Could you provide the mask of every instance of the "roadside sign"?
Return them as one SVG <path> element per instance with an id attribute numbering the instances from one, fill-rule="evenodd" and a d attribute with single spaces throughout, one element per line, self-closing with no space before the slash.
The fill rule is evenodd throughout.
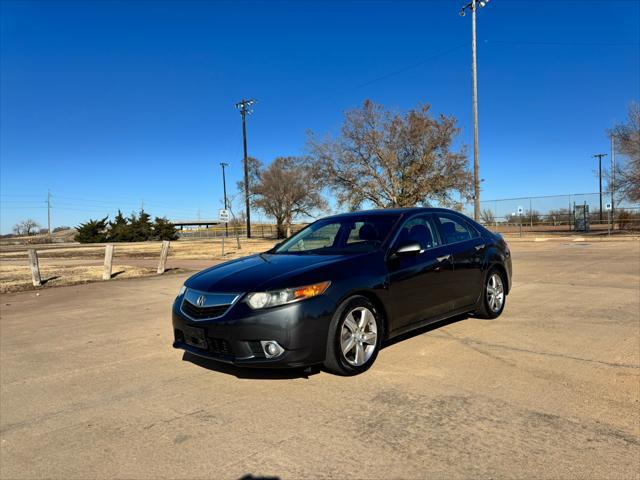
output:
<path id="1" fill-rule="evenodd" d="M 220 222 L 224 222 L 225 223 L 229 222 L 230 218 L 230 211 L 227 209 L 220 209 L 219 212 L 218 218 Z"/>
<path id="2" fill-rule="evenodd" d="M 610 203 L 606 203 L 605 209 L 608 211 L 612 210 L 612 204 Z"/>
<path id="3" fill-rule="evenodd" d="M 518 211 L 518 215 L 522 215 L 524 210 L 523 211 L 523 207 L 521 206 L 519 206 L 517 210 Z"/>

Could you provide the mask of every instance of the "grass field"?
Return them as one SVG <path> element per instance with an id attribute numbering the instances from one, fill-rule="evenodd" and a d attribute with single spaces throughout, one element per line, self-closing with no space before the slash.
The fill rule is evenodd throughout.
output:
<path id="1" fill-rule="evenodd" d="M 37 248 L 42 279 L 46 281 L 44 287 L 67 285 L 97 281 L 101 281 L 103 269 L 102 265 L 105 251 L 105 245 L 88 245 L 67 244 L 63 245 L 21 246 L 4 246 L 0 252 L 0 293 L 33 289 L 27 252 L 28 248 Z M 225 240 L 225 255 L 222 256 L 222 239 L 208 240 L 175 241 L 171 243 L 167 265 L 173 272 L 191 268 L 191 264 L 187 263 L 185 268 L 183 261 L 202 260 L 207 265 L 269 250 L 276 241 L 260 239 L 240 239 L 240 250 L 235 239 L 231 237 Z M 131 243 L 115 244 L 113 271 L 115 278 L 128 278 L 155 275 L 162 242 Z"/>
<path id="2" fill-rule="evenodd" d="M 0 245 L 0 293 L 12 292 L 33 289 L 28 261 L 28 248 L 37 249 L 41 270 L 41 276 L 45 281 L 44 287 L 68 285 L 97 281 L 101 281 L 105 248 L 104 244 L 83 245 L 74 243 L 65 244 L 25 245 Z M 256 238 L 249 239 L 241 238 L 239 250 L 236 238 L 230 237 L 225 240 L 225 255 L 222 257 L 222 239 L 182 240 L 171 242 L 167 267 L 173 273 L 186 270 L 198 270 L 220 262 L 269 250 L 275 244 L 275 240 Z M 137 243 L 115 243 L 113 272 L 116 279 L 155 275 L 162 242 L 141 242 Z M 586 240 L 596 242 L 612 240 L 623 241 L 639 241 L 637 236 L 613 237 L 609 240 L 606 236 L 590 237 L 575 236 L 564 239 L 568 241 L 579 241 Z M 507 236 L 508 242 L 555 241 L 562 241 L 562 238 L 546 236 L 521 238 L 517 236 Z"/>

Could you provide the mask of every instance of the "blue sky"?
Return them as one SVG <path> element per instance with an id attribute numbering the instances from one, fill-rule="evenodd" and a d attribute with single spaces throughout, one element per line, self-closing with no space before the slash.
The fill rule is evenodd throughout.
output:
<path id="1" fill-rule="evenodd" d="M 338 131 L 344 111 L 369 98 L 399 112 L 429 102 L 434 112 L 457 116 L 462 130 L 459 141 L 471 146 L 470 16 L 458 17 L 461 1 L 247 2 L 4 1 L 0 2 L 0 215 L 0 232 L 7 233 L 16 221 L 31 216 L 46 226 L 45 194 L 49 188 L 53 196 L 52 225 L 75 225 L 80 221 L 122 209 L 127 213 L 143 204 L 150 213 L 175 218 L 215 216 L 222 197 L 220 162 L 229 162 L 228 184 L 234 188 L 242 173 L 241 118 L 233 105 L 244 96 L 259 99 L 248 124 L 249 154 L 269 163 L 275 156 L 304 154 L 307 129 L 322 135 Z M 605 129 L 624 118 L 627 103 L 640 99 L 640 1 L 494 0 L 478 14 L 480 154 L 483 199 L 597 191 L 593 153 L 610 151 Z"/>

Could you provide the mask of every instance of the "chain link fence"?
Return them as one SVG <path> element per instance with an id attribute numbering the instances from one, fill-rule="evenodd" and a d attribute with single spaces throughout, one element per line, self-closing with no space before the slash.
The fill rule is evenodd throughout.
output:
<path id="1" fill-rule="evenodd" d="M 606 205 L 611 203 L 611 194 L 603 191 L 602 198 L 602 211 L 600 207 L 600 195 L 596 193 L 573 194 L 486 200 L 481 201 L 481 215 L 480 222 L 492 230 L 502 233 L 558 233 L 575 231 L 586 225 L 589 231 L 599 232 L 620 231 L 640 232 L 640 205 L 618 200 L 610 210 Z M 222 224 L 206 228 L 185 228 L 177 233 L 182 239 L 203 239 L 240 236 L 246 238 L 246 224 L 231 222 L 226 229 Z M 251 226 L 252 238 L 277 239 L 277 230 L 275 224 L 265 223 L 256 223 Z M 473 219 L 473 203 L 463 205 L 463 212 Z M 292 225 L 291 234 L 299 231 L 306 223 Z"/>
<path id="2" fill-rule="evenodd" d="M 224 225 L 217 225 L 212 227 L 186 228 L 178 231 L 179 237 L 183 239 L 205 239 L 226 237 L 246 237 L 246 224 L 240 224 L 230 223 L 226 229 Z M 277 228 L 275 224 L 260 223 L 262 224 L 251 224 L 251 234 L 253 238 L 277 239 Z M 304 227 L 307 224 L 295 224 L 291 226 L 291 234 L 295 233 Z"/>
<path id="3" fill-rule="evenodd" d="M 612 206 L 610 193 L 604 191 L 601 198 L 599 193 L 573 194 L 488 200 L 480 201 L 481 223 L 495 231 L 506 233 L 523 231 L 540 232 L 560 232 L 575 231 L 578 224 L 578 229 L 586 223 L 589 230 L 640 231 L 640 205 L 618 200 Z M 473 218 L 473 203 L 463 205 L 463 212 Z"/>

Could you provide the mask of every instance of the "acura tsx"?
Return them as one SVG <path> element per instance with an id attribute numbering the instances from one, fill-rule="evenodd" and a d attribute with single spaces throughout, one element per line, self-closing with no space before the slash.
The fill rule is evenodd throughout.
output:
<path id="1" fill-rule="evenodd" d="M 482 318 L 497 318 L 502 312 L 511 286 L 512 268 L 509 248 L 503 239 L 467 217 L 451 210 L 435 208 L 406 208 L 348 213 L 320 219 L 265 253 L 249 256 L 213 266 L 190 277 L 182 287 L 173 305 L 174 347 L 202 356 L 238 365 L 274 367 L 300 367 L 320 364 L 333 373 L 350 376 L 363 372 L 373 364 L 384 341 L 429 323 L 466 313 Z"/>

